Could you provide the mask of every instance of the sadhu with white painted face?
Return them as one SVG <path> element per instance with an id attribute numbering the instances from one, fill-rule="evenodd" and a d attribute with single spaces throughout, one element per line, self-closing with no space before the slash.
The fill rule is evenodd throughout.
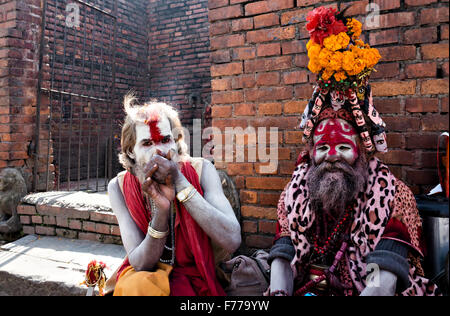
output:
<path id="1" fill-rule="evenodd" d="M 279 201 L 277 234 L 269 258 L 271 266 L 271 283 L 267 294 L 276 296 L 289 295 L 307 296 L 324 295 L 433 295 L 438 292 L 437 287 L 425 278 L 420 262 L 423 253 L 420 218 L 414 197 L 409 188 L 392 174 L 388 167 L 375 157 L 375 152 L 387 152 L 385 125 L 374 107 L 368 77 L 380 57 L 377 51 L 360 41 L 361 23 L 353 19 L 345 18 L 333 9 L 321 7 L 313 10 L 308 16 L 307 28 L 312 38 L 307 45 L 309 60 L 309 69 L 318 75 L 317 87 L 302 117 L 301 127 L 304 132 L 305 151 L 299 157 L 296 168 Z"/>
<path id="2" fill-rule="evenodd" d="M 215 263 L 225 259 L 239 247 L 241 240 L 240 227 L 233 210 L 222 190 L 221 181 L 215 168 L 209 161 L 199 158 L 192 158 L 188 155 L 182 127 L 176 111 L 167 104 L 152 102 L 139 106 L 132 105 L 134 98 L 128 95 L 125 99 L 125 108 L 126 116 L 122 131 L 120 160 L 126 171 L 121 173 L 110 182 L 108 190 L 112 207 L 119 224 L 123 243 L 127 253 L 127 258 L 117 273 L 114 295 L 172 295 L 177 296 L 208 295 L 221 295 L 225 294 L 217 279 Z"/>

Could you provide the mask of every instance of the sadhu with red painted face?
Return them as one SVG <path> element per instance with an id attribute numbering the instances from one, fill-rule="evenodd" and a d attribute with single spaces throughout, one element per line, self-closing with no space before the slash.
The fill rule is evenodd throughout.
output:
<path id="1" fill-rule="evenodd" d="M 216 263 L 224 260 L 239 247 L 241 240 L 240 227 L 233 210 L 223 192 L 221 182 L 215 167 L 209 161 L 199 158 L 193 159 L 188 155 L 182 127 L 176 111 L 170 106 L 164 103 L 150 102 L 143 105 L 133 105 L 135 99 L 128 95 L 125 99 L 126 118 L 122 129 L 120 161 L 126 170 L 111 181 L 108 188 L 111 204 L 119 224 L 123 243 L 127 254 L 126 260 L 117 272 L 114 295 L 172 295 L 177 296 L 212 295 L 216 296 L 225 294 L 216 276 Z"/>
<path id="2" fill-rule="evenodd" d="M 291 179 L 281 195 L 278 206 L 278 228 L 274 244 L 270 252 L 269 261 L 271 265 L 271 283 L 267 295 L 364 295 L 435 295 L 438 291 L 436 286 L 426 279 L 420 263 L 423 252 L 420 219 L 413 194 L 407 186 L 393 175 L 387 166 L 375 157 L 375 153 L 387 151 L 385 124 L 374 107 L 368 77 L 381 56 L 377 51 L 360 40 L 361 24 L 354 19 L 345 18 L 333 9 L 321 7 L 313 10 L 307 17 L 311 39 L 308 43 L 309 69 L 318 75 L 317 86 L 309 103 L 304 112 L 300 126 L 303 130 L 306 149 L 300 156 Z"/>

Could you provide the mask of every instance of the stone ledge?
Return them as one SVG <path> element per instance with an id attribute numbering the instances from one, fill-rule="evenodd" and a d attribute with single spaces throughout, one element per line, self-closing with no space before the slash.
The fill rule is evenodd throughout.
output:
<path id="1" fill-rule="evenodd" d="M 21 200 L 21 204 L 16 208 L 25 234 L 32 234 L 48 236 L 58 236 L 66 238 L 95 241 L 111 244 L 121 244 L 120 231 L 117 220 L 111 209 L 107 193 L 94 193 L 58 191 L 54 192 L 35 193 L 26 196 Z"/>
<path id="2" fill-rule="evenodd" d="M 107 245 L 97 242 L 51 237 L 41 237 L 34 235 L 30 235 L 0 247 L 0 281 L 1 295 L 37 295 L 41 296 L 48 295 L 85 295 L 87 291 L 86 287 L 79 284 L 84 280 L 84 276 L 87 265 L 91 260 L 103 261 L 107 266 L 105 273 L 108 278 L 122 262 L 126 254 L 124 247 L 117 245 Z"/>

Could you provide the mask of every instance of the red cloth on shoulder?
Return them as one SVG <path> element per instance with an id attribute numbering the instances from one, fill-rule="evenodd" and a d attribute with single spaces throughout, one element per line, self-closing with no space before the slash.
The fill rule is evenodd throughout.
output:
<path id="1" fill-rule="evenodd" d="M 195 221 L 186 209 L 176 198 L 173 202 L 176 208 L 175 231 L 175 236 L 176 262 L 170 276 L 170 281 L 171 295 L 176 296 L 191 296 L 195 295 L 208 296 L 217 296 L 226 295 L 218 281 L 215 272 L 215 266 L 214 255 L 209 238 L 203 230 Z M 128 172 L 124 176 L 123 188 L 125 201 L 129 210 L 130 214 L 142 232 L 146 235 L 151 216 L 149 207 L 147 206 L 141 190 L 141 185 L 135 176 Z M 182 163 L 181 172 L 200 194 L 203 196 L 203 192 L 200 184 L 198 175 L 190 163 Z M 130 264 L 127 258 L 117 273 L 119 279 L 120 273 Z"/>

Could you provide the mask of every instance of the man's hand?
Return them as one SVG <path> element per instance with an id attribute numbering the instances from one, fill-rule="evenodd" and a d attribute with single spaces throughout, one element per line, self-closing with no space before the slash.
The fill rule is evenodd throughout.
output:
<path id="1" fill-rule="evenodd" d="M 372 280 L 368 282 L 366 288 L 361 292 L 360 296 L 394 296 L 396 291 L 397 279 L 396 275 L 388 271 L 384 270 L 379 270 L 379 277 L 376 278 L 376 280 Z"/>
<path id="2" fill-rule="evenodd" d="M 175 189 L 172 178 L 172 174 L 168 174 L 165 179 L 165 183 L 164 184 L 156 182 L 152 177 L 159 168 L 159 164 L 153 164 L 152 168 L 146 173 L 145 181 L 142 186 L 142 190 L 155 202 L 155 204 L 159 211 L 169 212 L 171 203 L 175 197 Z"/>
<path id="3" fill-rule="evenodd" d="M 177 164 L 172 159 L 172 151 L 170 151 L 166 154 L 162 153 L 161 151 L 157 150 L 157 154 L 153 156 L 150 161 L 149 166 L 154 166 L 155 164 L 159 167 L 152 176 L 153 180 L 160 184 L 167 184 L 167 180 L 169 176 L 173 183 L 179 175 L 179 169 Z"/>

